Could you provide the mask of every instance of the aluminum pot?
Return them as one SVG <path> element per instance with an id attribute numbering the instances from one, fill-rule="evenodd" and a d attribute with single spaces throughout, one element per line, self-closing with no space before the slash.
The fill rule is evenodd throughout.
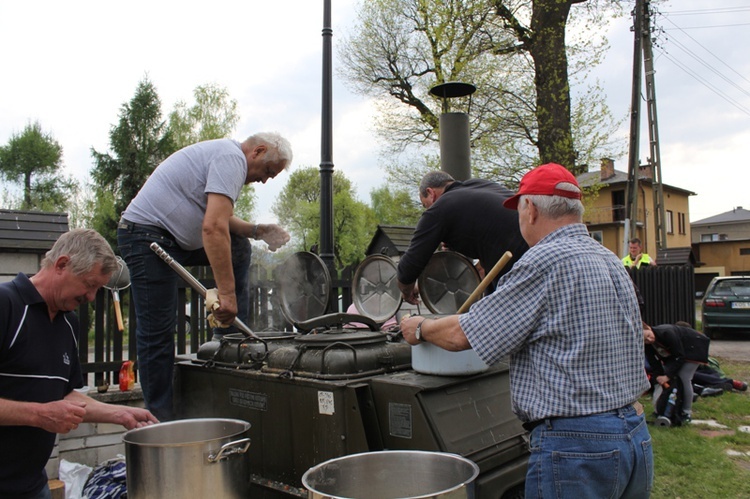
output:
<path id="1" fill-rule="evenodd" d="M 474 499 L 474 482 L 480 471 L 478 466 L 473 462 L 456 454 L 421 451 L 381 451 L 349 455 L 327 461 L 311 468 L 302 476 L 302 483 L 308 491 L 308 499 L 396 499 L 407 498 Z"/>
<path id="2" fill-rule="evenodd" d="M 412 346 L 412 368 L 416 371 L 424 374 L 441 375 L 469 375 L 483 372 L 489 368 L 485 362 L 481 360 L 476 352 L 472 349 L 456 352 L 449 351 L 427 342 Z"/>
<path id="3" fill-rule="evenodd" d="M 236 499 L 248 497 L 249 489 L 249 460 L 248 449 L 251 441 L 247 436 L 251 425 L 246 421 L 231 419 L 187 419 L 158 424 L 128 431 L 123 435 L 126 457 L 126 472 L 128 499 L 209 497 L 213 499 Z"/>

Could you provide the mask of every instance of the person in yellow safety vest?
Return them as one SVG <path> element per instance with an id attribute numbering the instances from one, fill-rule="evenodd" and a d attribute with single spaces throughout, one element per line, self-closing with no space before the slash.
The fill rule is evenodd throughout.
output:
<path id="1" fill-rule="evenodd" d="M 655 266 L 656 264 L 655 260 L 651 258 L 648 254 L 642 252 L 642 244 L 640 238 L 634 238 L 629 241 L 629 253 L 622 260 L 624 265 L 629 268 L 636 267 L 634 268 L 639 269 L 643 266 Z"/>

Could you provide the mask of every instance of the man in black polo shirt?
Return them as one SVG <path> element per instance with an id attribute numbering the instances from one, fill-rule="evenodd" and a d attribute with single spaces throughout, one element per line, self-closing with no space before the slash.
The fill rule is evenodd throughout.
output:
<path id="1" fill-rule="evenodd" d="M 78 319 L 73 311 L 80 305 L 93 300 L 99 288 L 106 284 L 117 265 L 115 257 L 107 242 L 93 229 L 76 229 L 62 235 L 43 259 L 40 271 L 31 278 L 20 272 L 13 281 L 0 284 L 0 498 L 50 498 L 45 467 L 53 448 L 57 433 L 67 433 L 83 422 L 98 422 L 118 424 L 131 429 L 158 422 L 150 412 L 144 409 L 102 403 L 76 391 L 84 385 L 78 357 Z"/>
<path id="2" fill-rule="evenodd" d="M 416 304 L 420 295 L 415 283 L 435 251 L 442 243 L 446 248 L 473 259 L 478 259 L 484 271 L 488 273 L 506 251 L 510 251 L 514 257 L 495 279 L 489 288 L 491 292 L 501 276 L 507 273 L 528 248 L 520 232 L 517 213 L 504 207 L 503 202 L 515 194 L 498 183 L 482 179 L 471 179 L 464 181 L 457 181 L 448 173 L 441 171 L 432 171 L 424 176 L 419 187 L 420 202 L 426 210 L 420 218 L 407 251 L 401 257 L 398 266 L 398 285 L 406 302 Z"/>

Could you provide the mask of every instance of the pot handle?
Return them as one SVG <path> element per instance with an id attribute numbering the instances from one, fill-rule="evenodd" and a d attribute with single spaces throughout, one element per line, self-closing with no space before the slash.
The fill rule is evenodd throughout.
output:
<path id="1" fill-rule="evenodd" d="M 207 458 L 208 462 L 213 463 L 227 459 L 230 455 L 237 454 L 244 454 L 248 449 L 250 445 L 250 438 L 245 438 L 239 440 L 227 443 L 222 446 L 218 453 L 214 454 L 210 454 Z"/>

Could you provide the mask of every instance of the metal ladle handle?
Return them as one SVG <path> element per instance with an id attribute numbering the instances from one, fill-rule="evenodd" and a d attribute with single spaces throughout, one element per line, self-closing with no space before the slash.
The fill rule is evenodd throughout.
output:
<path id="1" fill-rule="evenodd" d="M 196 291 L 205 299 L 207 290 L 199 281 L 178 262 L 174 260 L 174 258 L 169 255 L 167 251 L 160 247 L 156 242 L 150 244 L 150 249 L 156 253 L 160 258 L 176 272 Z M 265 341 L 255 335 L 251 329 L 238 318 L 236 316 L 232 324 L 246 336 L 251 337 L 265 343 Z"/>

